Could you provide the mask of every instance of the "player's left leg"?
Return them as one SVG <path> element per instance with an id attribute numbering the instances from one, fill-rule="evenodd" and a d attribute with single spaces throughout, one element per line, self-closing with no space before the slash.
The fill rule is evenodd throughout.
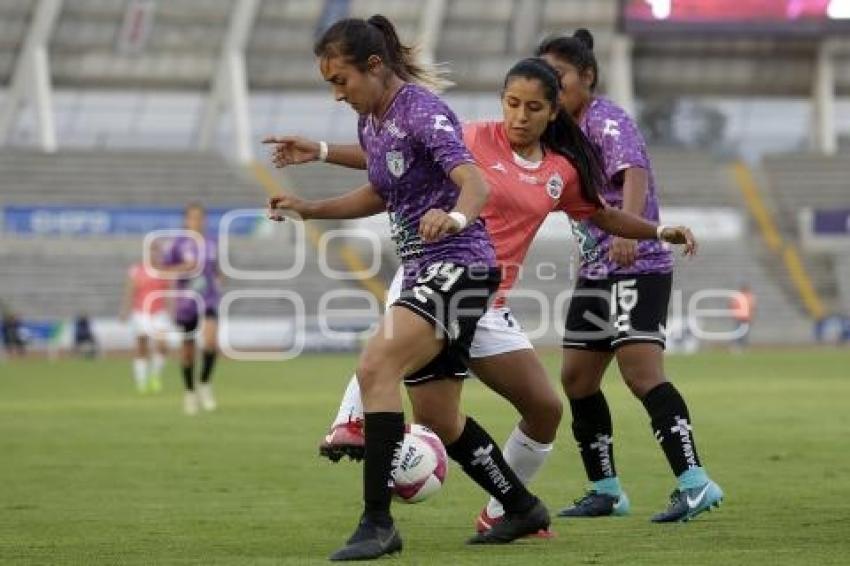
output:
<path id="1" fill-rule="evenodd" d="M 385 315 L 377 331 L 370 339 L 360 357 L 357 373 L 365 409 L 366 440 L 363 479 L 363 492 L 364 510 L 357 528 L 345 545 L 329 558 L 334 561 L 371 559 L 401 551 L 402 542 L 390 512 L 391 502 L 390 477 L 393 459 L 396 455 L 404 436 L 404 417 L 399 386 L 403 375 L 419 370 L 438 354 L 442 348 L 442 340 L 434 333 L 432 325 L 427 319 L 404 307 L 392 307 Z"/>
<path id="2" fill-rule="evenodd" d="M 139 333 L 136 338 L 136 350 L 133 362 L 133 375 L 136 388 L 139 393 L 146 393 L 148 384 L 148 367 L 149 345 L 149 340 L 147 335 L 143 333 Z"/>
<path id="3" fill-rule="evenodd" d="M 659 344 L 638 342 L 621 346 L 616 352 L 617 361 L 624 380 L 634 395 L 641 400 L 650 418 L 653 431 L 679 484 L 672 494 L 668 508 L 651 519 L 655 522 L 686 521 L 719 504 L 724 496 L 721 488 L 709 478 L 698 455 L 689 412 L 686 402 L 674 385 L 665 379 L 663 365 L 663 349 Z"/>
<path id="4" fill-rule="evenodd" d="M 204 346 L 202 353 L 202 362 L 199 387 L 198 392 L 201 407 L 207 411 L 211 411 L 215 410 L 217 405 L 213 394 L 212 385 L 212 374 L 216 360 L 218 348 L 218 332 L 217 315 L 216 311 L 209 308 L 205 314 L 202 330 Z"/>
<path id="5" fill-rule="evenodd" d="M 436 364 L 434 369 L 443 369 L 454 378 L 426 377 L 421 381 L 406 380 L 414 414 L 414 421 L 430 428 L 440 437 L 446 447 L 447 454 L 458 463 L 466 474 L 491 496 L 498 499 L 504 511 L 500 521 L 484 532 L 480 532 L 470 540 L 469 544 L 491 544 L 508 543 L 518 538 L 542 531 L 547 531 L 549 526 L 549 514 L 542 502 L 529 491 L 507 463 L 503 454 L 491 436 L 473 418 L 460 413 L 461 380 L 456 378 L 461 373 L 462 366 L 451 361 L 445 364 Z"/>
<path id="6" fill-rule="evenodd" d="M 535 476 L 551 452 L 563 410 L 563 404 L 548 378 L 544 368 L 533 349 L 525 348 L 485 357 L 474 358 L 469 366 L 483 383 L 510 402 L 522 416 L 504 446 L 503 451 L 506 462 L 526 486 Z M 505 513 L 501 504 L 496 498 L 492 498 L 476 519 L 476 528 L 481 532 L 487 530 L 500 520 Z M 475 340 L 486 334 L 479 325 Z M 546 531 L 540 535 L 545 536 L 550 533 Z"/>

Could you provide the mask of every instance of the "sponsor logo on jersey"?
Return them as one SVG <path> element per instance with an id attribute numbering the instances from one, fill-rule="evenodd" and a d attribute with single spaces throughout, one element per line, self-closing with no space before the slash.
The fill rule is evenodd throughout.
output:
<path id="1" fill-rule="evenodd" d="M 519 173 L 518 175 L 520 180 L 526 183 L 533 184 L 539 184 L 539 181 L 537 177 L 523 173 Z"/>
<path id="2" fill-rule="evenodd" d="M 388 169 L 393 176 L 400 178 L 405 172 L 405 162 L 403 153 L 400 151 L 390 151 L 386 153 L 386 161 Z"/>
<path id="3" fill-rule="evenodd" d="M 389 133 L 395 137 L 399 139 L 405 139 L 408 134 L 403 130 L 398 127 L 394 120 L 390 120 L 386 126 Z"/>
<path id="4" fill-rule="evenodd" d="M 610 119 L 605 119 L 604 128 L 602 133 L 605 135 L 617 138 L 619 137 L 621 133 L 619 129 L 619 125 L 617 121 Z"/>
<path id="5" fill-rule="evenodd" d="M 559 199 L 563 191 L 564 186 L 564 182 L 560 174 L 556 172 L 549 178 L 546 184 L 546 189 L 547 193 L 551 198 L 556 200 Z"/>
<path id="6" fill-rule="evenodd" d="M 442 130 L 448 132 L 454 132 L 455 130 L 453 126 L 450 122 L 447 116 L 441 114 L 434 116 L 434 123 L 433 127 L 437 130 Z"/>

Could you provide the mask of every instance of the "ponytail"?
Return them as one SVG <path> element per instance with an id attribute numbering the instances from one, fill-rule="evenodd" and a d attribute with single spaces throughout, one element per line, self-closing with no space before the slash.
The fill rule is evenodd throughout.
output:
<path id="1" fill-rule="evenodd" d="M 418 84 L 433 91 L 438 92 L 452 86 L 452 82 L 446 79 L 444 70 L 441 66 L 426 64 L 418 60 L 418 48 L 402 44 L 392 22 L 382 15 L 376 14 L 365 20 L 357 18 L 342 19 L 334 24 L 319 38 L 314 47 L 314 52 L 317 57 L 327 57 L 342 56 L 362 72 L 366 71 L 369 57 L 375 55 L 381 58 L 385 65 L 404 81 Z"/>
<path id="2" fill-rule="evenodd" d="M 559 109 L 556 117 L 547 127 L 541 136 L 541 144 L 546 148 L 566 158 L 576 170 L 578 174 L 581 195 L 585 201 L 595 204 L 603 204 L 599 194 L 599 187 L 604 186 L 605 180 L 602 166 L 597 152 L 578 125 L 565 110 Z"/>

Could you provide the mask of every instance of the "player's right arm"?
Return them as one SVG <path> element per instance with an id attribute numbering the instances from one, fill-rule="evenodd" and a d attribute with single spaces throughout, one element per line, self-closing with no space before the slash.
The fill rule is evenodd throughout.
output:
<path id="1" fill-rule="evenodd" d="M 318 161 L 320 157 L 320 143 L 300 136 L 269 136 L 263 140 L 263 143 L 273 145 L 272 154 L 272 160 L 276 167 L 281 168 L 288 166 Z M 362 148 L 359 144 L 328 144 L 328 152 L 325 162 L 349 168 L 362 170 L 366 169 L 366 155 Z"/>
<path id="2" fill-rule="evenodd" d="M 371 216 L 386 210 L 386 205 L 384 201 L 371 184 L 365 184 L 339 197 L 312 201 L 305 200 L 290 194 L 279 194 L 270 198 L 268 202 L 268 214 L 270 219 L 278 221 L 284 220 L 285 216 L 284 212 L 293 212 L 304 220 L 317 219 L 351 219 Z"/>

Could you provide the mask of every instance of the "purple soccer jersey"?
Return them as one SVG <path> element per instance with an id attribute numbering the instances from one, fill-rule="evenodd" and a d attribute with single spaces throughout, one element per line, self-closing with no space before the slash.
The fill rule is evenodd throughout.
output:
<path id="1" fill-rule="evenodd" d="M 650 162 L 643 137 L 634 121 L 624 110 L 605 98 L 597 97 L 592 100 L 579 125 L 602 157 L 607 182 L 601 193 L 608 204 L 622 209 L 624 170 L 633 167 L 645 169 L 648 175 L 648 188 L 645 207 L 642 214 L 645 219 L 659 222 L 659 202 Z M 654 274 L 669 273 L 673 270 L 673 257 L 668 245 L 656 240 L 639 240 L 635 264 L 626 268 L 608 259 L 613 236 L 605 232 L 589 221 L 572 224 L 582 255 L 580 276 L 592 279 L 600 279 L 615 275 Z"/>
<path id="2" fill-rule="evenodd" d="M 417 273 L 430 264 L 444 261 L 468 266 L 477 265 L 496 266 L 495 254 L 482 220 L 477 219 L 461 232 L 436 242 L 424 242 L 418 234 L 420 219 L 430 209 L 453 210 L 460 191 L 447 175 L 458 165 L 475 162 L 463 141 L 461 125 L 452 111 L 440 98 L 418 85 L 406 84 L 399 90 L 381 122 L 370 115 L 361 115 L 358 124 L 359 140 L 367 155 L 369 181 L 384 200 L 389 214 L 392 238 L 405 270 L 404 289 L 410 288 Z"/>
<path id="3" fill-rule="evenodd" d="M 186 321 L 202 315 L 207 308 L 217 308 L 220 300 L 220 291 L 218 283 L 218 251 L 216 239 L 209 236 L 204 236 L 203 257 L 198 258 L 200 251 L 194 238 L 187 236 L 179 236 L 173 242 L 171 248 L 166 256 L 166 265 L 177 265 L 188 262 L 199 260 L 202 266 L 201 273 L 195 277 L 177 280 L 176 289 L 181 290 L 187 290 L 196 292 L 201 298 L 200 313 L 196 303 L 190 296 L 177 297 L 175 301 L 175 320 L 180 321 Z"/>

